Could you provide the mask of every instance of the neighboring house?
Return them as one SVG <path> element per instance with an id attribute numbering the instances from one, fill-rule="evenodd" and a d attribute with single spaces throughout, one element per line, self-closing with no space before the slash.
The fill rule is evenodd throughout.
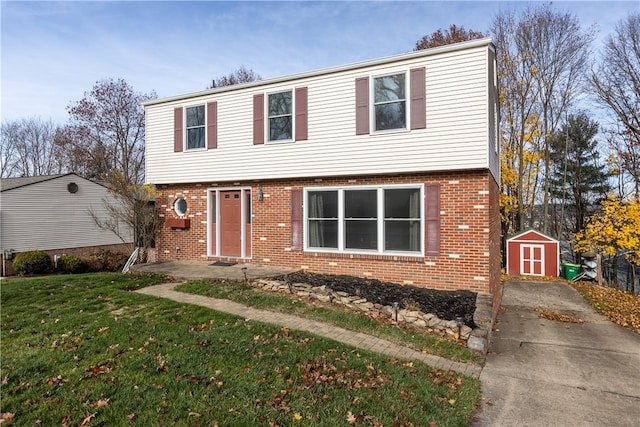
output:
<path id="1" fill-rule="evenodd" d="M 487 38 L 365 62 L 146 102 L 146 178 L 161 194 L 155 204 L 167 221 L 156 242 L 158 260 L 221 260 L 296 268 L 313 272 L 373 277 L 386 281 L 447 290 L 464 289 L 494 295 L 494 309 L 499 302 L 500 272 L 499 163 L 497 84 L 494 46 Z"/>
<path id="2" fill-rule="evenodd" d="M 98 228 L 88 211 L 92 210 L 98 217 L 104 218 L 107 214 L 102 200 L 113 200 L 107 188 L 73 173 L 58 175 L 0 179 L 0 245 L 3 252 L 8 251 L 15 253 L 38 249 L 54 254 L 71 253 L 81 254 L 94 250 L 115 245 L 121 246 L 124 242 L 112 232 Z M 123 224 L 126 243 L 132 243 L 131 231 Z"/>

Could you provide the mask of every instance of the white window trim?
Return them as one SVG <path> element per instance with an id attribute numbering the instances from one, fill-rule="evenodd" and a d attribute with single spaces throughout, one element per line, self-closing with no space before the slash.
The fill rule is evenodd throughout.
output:
<path id="1" fill-rule="evenodd" d="M 207 150 L 208 144 L 207 126 L 208 122 L 208 112 L 207 103 L 200 103 L 188 105 L 183 106 L 183 151 L 186 152 L 203 151 Z M 188 138 L 187 115 L 187 108 L 200 107 L 201 105 L 204 109 L 204 147 L 188 148 Z"/>
<path id="2" fill-rule="evenodd" d="M 371 255 L 374 254 L 378 255 L 424 257 L 425 247 L 425 243 L 424 236 L 425 232 L 424 191 L 424 184 L 419 183 L 417 184 L 392 184 L 349 186 L 331 186 L 305 187 L 303 197 L 303 224 L 304 250 L 309 252 L 328 253 L 337 253 Z M 421 205 L 420 208 L 420 251 L 384 251 L 384 199 L 382 196 L 385 189 L 419 189 Z M 371 190 L 376 189 L 378 193 L 377 200 L 377 218 L 378 246 L 377 250 L 349 249 L 345 247 L 344 225 L 345 221 L 344 214 L 344 191 L 359 190 Z M 308 213 L 308 193 L 317 191 L 338 191 L 338 248 L 322 248 L 309 246 Z"/>
<path id="3" fill-rule="evenodd" d="M 402 133 L 410 131 L 409 119 L 410 117 L 410 88 L 410 80 L 409 69 L 404 68 L 388 72 L 381 74 L 370 75 L 369 81 L 370 81 L 369 95 L 370 103 L 370 135 L 382 135 L 392 133 Z M 402 128 L 382 130 L 376 130 L 375 99 L 375 79 L 388 76 L 396 75 L 399 74 L 405 74 L 405 126 Z"/>
<path id="4" fill-rule="evenodd" d="M 187 199 L 186 198 L 181 196 L 182 197 L 178 197 L 174 200 L 173 207 L 174 212 L 179 216 L 182 217 L 186 216 L 189 210 L 188 205 Z M 178 208 L 177 208 L 179 200 L 183 200 L 185 204 L 185 208 L 184 212 L 179 212 Z"/>
<path id="5" fill-rule="evenodd" d="M 265 127 L 265 144 L 278 144 L 295 142 L 295 128 L 296 124 L 295 115 L 295 88 L 285 88 L 271 91 L 265 93 L 264 101 L 265 103 L 264 107 Z M 284 93 L 285 92 L 291 92 L 291 114 L 292 130 L 290 139 L 280 140 L 270 140 L 270 127 L 269 104 L 269 96 L 280 93 Z"/>

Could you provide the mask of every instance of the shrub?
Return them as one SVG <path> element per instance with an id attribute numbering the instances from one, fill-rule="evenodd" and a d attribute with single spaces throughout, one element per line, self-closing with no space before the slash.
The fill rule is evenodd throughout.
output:
<path id="1" fill-rule="evenodd" d="M 74 255 L 64 255 L 58 258 L 57 265 L 58 270 L 63 272 L 72 274 L 75 273 L 79 273 L 83 272 L 86 268 L 84 261 L 79 257 Z"/>
<path id="2" fill-rule="evenodd" d="M 127 255 L 119 253 L 115 253 L 108 250 L 102 250 L 93 255 L 96 260 L 100 262 L 102 271 L 119 271 L 123 268 L 127 261 L 128 257 Z"/>
<path id="3" fill-rule="evenodd" d="M 44 274 L 50 272 L 53 268 L 51 257 L 46 252 L 39 250 L 33 250 L 20 253 L 13 259 L 13 267 L 16 272 L 21 275 L 40 274 Z"/>

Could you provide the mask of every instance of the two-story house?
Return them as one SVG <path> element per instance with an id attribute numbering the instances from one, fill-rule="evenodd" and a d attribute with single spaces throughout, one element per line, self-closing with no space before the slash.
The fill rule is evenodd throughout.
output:
<path id="1" fill-rule="evenodd" d="M 464 289 L 494 295 L 494 306 L 498 297 L 500 269 L 498 101 L 494 46 L 487 38 L 369 61 L 146 102 L 146 179 L 162 193 L 155 204 L 167 221 L 157 238 L 158 260 L 219 260 L 289 267 L 313 272 L 373 277 L 386 281 L 447 290 Z"/>

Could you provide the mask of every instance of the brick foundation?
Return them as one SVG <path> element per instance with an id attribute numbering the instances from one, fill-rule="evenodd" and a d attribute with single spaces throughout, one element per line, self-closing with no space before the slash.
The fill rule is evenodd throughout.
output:
<path id="1" fill-rule="evenodd" d="M 380 280 L 444 290 L 464 289 L 492 295 L 494 317 L 500 302 L 500 241 L 499 188 L 489 171 L 465 171 L 457 172 L 367 177 L 343 177 L 316 179 L 296 179 L 255 182 L 230 182 L 158 185 L 160 196 L 155 203 L 160 214 L 168 218 L 178 218 L 172 207 L 177 197 L 184 197 L 188 203 L 187 216 L 190 220 L 189 228 L 183 229 L 163 227 L 156 239 L 158 261 L 181 260 L 230 260 L 226 258 L 207 257 L 207 190 L 214 188 L 249 187 L 253 189 L 250 257 L 234 261 L 301 269 L 317 273 L 342 274 L 374 277 Z M 440 256 L 405 256 L 332 253 L 292 250 L 290 216 L 291 190 L 322 186 L 347 186 L 389 184 L 418 184 L 440 183 L 441 243 Z M 264 194 L 264 201 L 256 201 L 255 193 L 260 187 Z"/>

